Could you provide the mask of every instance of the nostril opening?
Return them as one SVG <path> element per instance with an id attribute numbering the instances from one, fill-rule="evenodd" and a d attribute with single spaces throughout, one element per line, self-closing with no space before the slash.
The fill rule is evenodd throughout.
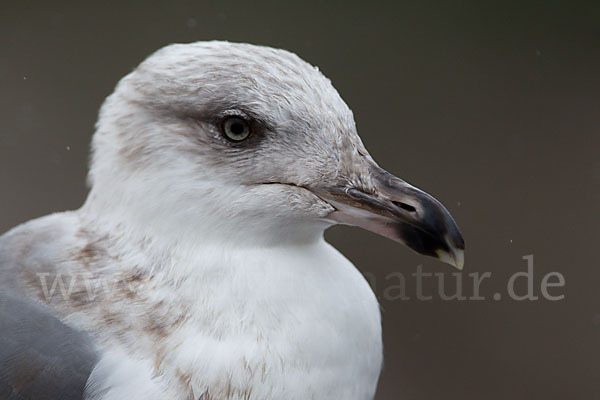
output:
<path id="1" fill-rule="evenodd" d="M 392 201 L 393 204 L 409 212 L 416 212 L 416 208 L 408 204 L 401 202 L 396 201 Z"/>

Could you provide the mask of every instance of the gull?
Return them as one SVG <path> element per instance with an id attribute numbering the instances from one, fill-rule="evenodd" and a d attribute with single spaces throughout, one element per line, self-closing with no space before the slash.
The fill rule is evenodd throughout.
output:
<path id="1" fill-rule="evenodd" d="M 322 238 L 325 230 L 335 224 L 355 225 L 397 241 L 417 252 L 463 268 L 464 240 L 452 216 L 435 198 L 380 168 L 368 153 L 357 133 L 352 112 L 323 73 L 291 52 L 261 46 L 216 41 L 169 45 L 157 51 L 121 80 L 102 106 L 92 141 L 88 197 L 81 209 L 53 214 L 24 223 L 0 237 L 0 398 L 64 400 L 167 399 L 197 400 L 272 399 L 373 399 L 382 364 L 382 337 L 379 307 L 374 293 L 356 267 Z"/>

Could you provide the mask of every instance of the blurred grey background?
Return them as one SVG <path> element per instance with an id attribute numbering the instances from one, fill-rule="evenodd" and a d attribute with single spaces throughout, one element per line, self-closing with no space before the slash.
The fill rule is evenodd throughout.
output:
<path id="1" fill-rule="evenodd" d="M 384 168 L 435 195 L 452 211 L 467 240 L 466 267 L 462 276 L 465 295 L 473 295 L 467 273 L 493 273 L 480 287 L 485 301 L 445 301 L 437 294 L 437 281 L 425 279 L 423 293 L 434 295 L 431 301 L 417 301 L 412 274 L 420 264 L 425 272 L 444 273 L 447 292 L 452 293 L 453 273 L 446 265 L 416 255 L 393 242 L 351 227 L 334 227 L 326 236 L 371 279 L 382 305 L 386 362 L 376 399 L 519 399 L 600 398 L 600 270 L 598 251 L 600 160 L 600 2 L 554 1 L 355 2 L 343 1 L 253 3 L 224 1 L 148 2 L 3 2 L 0 6 L 0 232 L 34 217 L 80 206 L 86 197 L 85 179 L 88 147 L 99 106 L 120 79 L 153 51 L 171 42 L 222 39 L 286 48 L 321 68 L 354 111 L 360 135 L 373 156 Z M 534 290 L 539 297 L 543 275 L 555 271 L 565 275 L 565 288 L 552 288 L 549 293 L 566 297 L 561 301 L 517 301 L 507 297 L 507 281 L 515 272 L 527 270 L 523 256 L 534 254 Z M 404 273 L 409 300 L 392 299 L 389 295 L 399 280 L 389 273 Z M 525 280 L 518 280 L 517 292 L 526 291 Z"/>

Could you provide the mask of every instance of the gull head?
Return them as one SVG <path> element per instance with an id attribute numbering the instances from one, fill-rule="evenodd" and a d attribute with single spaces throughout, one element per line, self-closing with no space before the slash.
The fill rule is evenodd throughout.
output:
<path id="1" fill-rule="evenodd" d="M 338 223 L 359 226 L 402 243 L 416 251 L 462 268 L 464 243 L 461 233 L 448 211 L 435 198 L 380 168 L 368 153 L 357 133 L 352 112 L 326 77 L 317 69 L 290 52 L 261 46 L 223 42 L 199 42 L 167 46 L 154 53 L 119 83 L 102 107 L 93 141 L 89 181 L 92 189 L 88 201 L 101 208 L 99 212 L 146 227 L 150 230 L 193 240 L 218 240 L 241 246 L 259 242 L 272 245 L 289 242 L 319 240 L 327 227 Z"/>

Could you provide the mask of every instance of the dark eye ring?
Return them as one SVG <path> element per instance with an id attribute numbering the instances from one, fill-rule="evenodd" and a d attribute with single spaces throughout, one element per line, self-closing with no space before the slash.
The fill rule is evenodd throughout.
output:
<path id="1" fill-rule="evenodd" d="M 235 142 L 240 142 L 248 138 L 252 134 L 252 130 L 248 122 L 243 119 L 239 117 L 228 117 L 222 120 L 220 124 L 220 128 L 223 135 L 229 140 Z"/>

